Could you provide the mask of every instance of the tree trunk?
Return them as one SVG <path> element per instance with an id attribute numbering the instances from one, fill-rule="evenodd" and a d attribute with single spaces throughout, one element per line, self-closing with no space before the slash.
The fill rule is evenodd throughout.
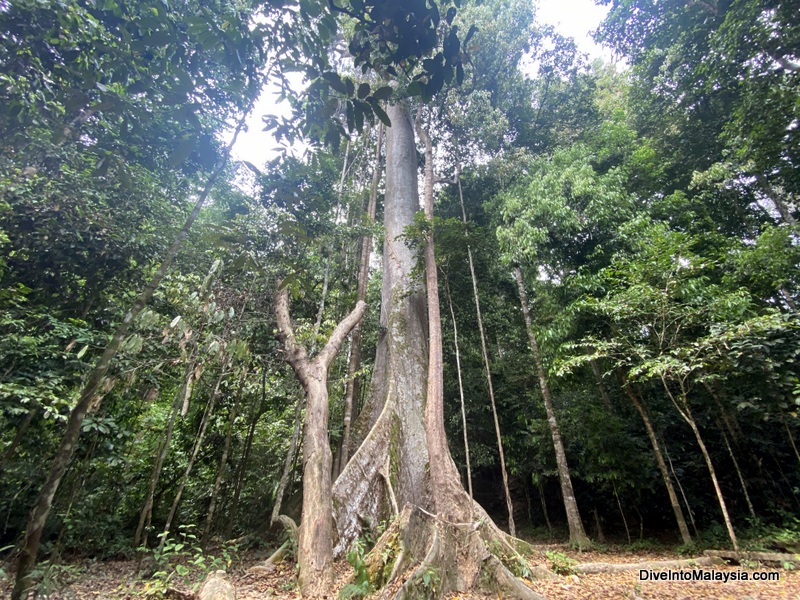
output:
<path id="1" fill-rule="evenodd" d="M 221 384 L 226 374 L 227 361 L 224 361 L 203 415 L 199 429 L 195 439 L 191 454 L 168 515 L 159 543 L 159 552 L 163 547 L 170 531 L 182 497 L 182 495 L 204 440 L 206 432 L 214 410 L 219 393 Z"/>
<path id="2" fill-rule="evenodd" d="M 784 426 L 788 439 L 793 450 L 795 456 L 800 464 L 800 452 L 799 452 L 790 428 L 788 423 L 783 415 L 781 415 L 781 420 Z"/>
<path id="3" fill-rule="evenodd" d="M 671 473 L 674 478 L 682 497 L 688 513 L 692 527 L 696 537 L 700 536 L 698 528 L 695 521 L 693 512 L 681 483 L 680 479 L 677 475 L 670 457 L 665 446 L 664 451 Z"/>
<path id="4" fill-rule="evenodd" d="M 360 301 L 356 307 L 336 328 L 325 346 L 313 360 L 309 359 L 306 350 L 296 342 L 289 314 L 288 290 L 279 286 L 275 306 L 279 337 L 286 348 L 286 358 L 303 386 L 306 396 L 306 419 L 303 443 L 304 468 L 303 479 L 303 502 L 298 540 L 299 586 L 304 596 L 320 597 L 329 593 L 333 582 L 333 533 L 331 487 L 331 473 L 332 459 L 328 436 L 328 398 L 327 379 L 330 366 L 346 337 L 365 312 L 366 304 Z"/>
<path id="5" fill-rule="evenodd" d="M 548 530 L 552 537 L 553 529 L 551 522 L 549 518 L 549 513 L 546 502 L 546 498 L 544 492 L 543 486 L 540 479 L 538 480 L 537 485 L 542 506 L 543 514 Z"/>
<path id="6" fill-rule="evenodd" d="M 390 466 L 399 505 L 412 504 L 429 511 L 433 510 L 427 467 L 428 458 L 423 419 L 427 374 L 427 335 L 424 294 L 412 274 L 416 261 L 415 253 L 401 237 L 412 223 L 419 206 L 417 187 L 417 159 L 411 122 L 406 109 L 398 105 L 389 105 L 386 110 L 393 125 L 386 132 L 386 189 L 385 194 L 382 296 L 377 347 L 370 392 L 354 425 L 353 436 L 362 442 L 334 484 L 336 519 L 339 536 L 335 552 L 341 555 L 360 534 L 363 522 L 376 524 L 388 514 L 388 505 L 378 471 L 384 465 L 387 454 L 391 459 Z"/>
<path id="7" fill-rule="evenodd" d="M 155 491 L 165 459 L 168 453 L 175 422 L 183 397 L 183 386 L 176 393 L 169 419 L 162 435 L 162 441 L 158 449 L 149 482 L 144 505 L 141 511 L 134 539 L 134 548 L 138 549 L 141 546 L 147 547 L 147 532 L 151 521 L 155 495 Z"/>
<path id="8" fill-rule="evenodd" d="M 394 104 L 386 109 L 392 124 L 387 133 L 387 148 L 384 262 L 380 332 L 371 393 L 356 423 L 356 429 L 374 424 L 335 482 L 333 492 L 338 538 L 336 553 L 342 553 L 366 526 L 374 526 L 392 513 L 392 504 L 403 507 L 399 516 L 377 543 L 384 548 L 392 534 L 400 547 L 387 552 L 392 565 L 390 578 L 409 572 L 395 598 L 419 598 L 424 592 L 418 587 L 430 569 L 442 575 L 436 593 L 489 586 L 514 598 L 542 599 L 509 572 L 496 555 L 513 562 L 526 561 L 514 548 L 515 541 L 498 529 L 481 507 L 470 502 L 448 450 L 443 426 L 441 380 L 441 338 L 432 237 L 425 240 L 426 281 L 436 303 L 428 299 L 429 319 L 425 319 L 425 298 L 412 276 L 417 258 L 400 238 L 419 207 L 416 167 L 417 163 L 412 122 L 404 105 Z M 428 177 L 426 194 L 428 214 L 432 208 L 432 179 Z M 429 359 L 425 322 L 432 328 Z M 469 517 L 472 511 L 477 515 L 475 522 Z"/>
<path id="9" fill-rule="evenodd" d="M 421 106 L 417 116 L 417 131 L 424 144 L 425 158 L 424 215 L 430 225 L 425 241 L 424 253 L 429 338 L 427 382 L 427 394 L 425 408 L 425 427 L 432 487 L 435 491 L 434 504 L 439 517 L 453 521 L 465 521 L 471 517 L 471 504 L 463 502 L 463 491 L 457 469 L 449 451 L 444 425 L 443 358 L 443 348 L 438 283 L 438 269 L 436 263 L 433 228 L 434 206 L 434 177 L 432 141 L 421 121 Z"/>
<path id="10" fill-rule="evenodd" d="M 352 333 L 344 407 L 343 424 L 343 433 L 340 456 L 336 472 L 337 477 L 345 467 L 350 455 L 350 439 L 351 425 L 354 407 L 354 399 L 358 397 L 359 387 L 359 381 L 356 375 L 360 367 L 361 357 L 362 321 L 358 322 Z M 375 155 L 375 168 L 373 172 L 367 211 L 367 223 L 372 226 L 375 221 L 378 187 L 381 175 L 381 148 L 383 140 L 384 127 L 382 123 L 378 130 Z M 361 240 L 357 292 L 357 301 L 366 301 L 367 286 L 369 278 L 369 261 L 372 249 L 372 234 L 362 236 Z"/>
<path id="11" fill-rule="evenodd" d="M 6 464 L 13 456 L 18 446 L 24 438 L 36 414 L 42 408 L 36 403 L 26 414 L 23 420 L 17 428 L 15 436 L 11 442 L 4 450 L 0 460 L 0 476 L 4 472 Z"/>
<path id="12" fill-rule="evenodd" d="M 626 533 L 627 539 L 629 546 L 632 542 L 629 529 L 626 517 L 618 494 L 615 482 L 612 481 L 613 491 L 623 523 Z"/>
<path id="13" fill-rule="evenodd" d="M 233 431 L 247 375 L 247 366 L 244 366 L 239 378 L 239 385 L 234 404 L 230 411 L 229 420 L 224 443 L 223 451 L 211 495 L 202 541 L 204 550 L 206 548 L 209 540 L 216 506 L 224 475 L 227 465 Z"/>
<path id="14" fill-rule="evenodd" d="M 252 416 L 248 430 L 246 435 L 241 457 L 237 466 L 234 478 L 235 481 L 233 499 L 231 505 L 224 535 L 226 539 L 230 539 L 232 534 L 238 512 L 238 508 L 243 481 L 245 476 L 255 430 L 258 422 L 265 411 L 266 377 L 266 368 L 262 366 L 262 381 L 261 396 L 254 401 Z"/>
<path id="15" fill-rule="evenodd" d="M 35 563 L 44 527 L 52 506 L 52 502 L 68 465 L 71 460 L 81 433 L 83 421 L 92 408 L 96 409 L 101 388 L 111 364 L 135 319 L 147 304 L 162 281 L 200 212 L 218 178 L 227 164 L 232 149 L 252 107 L 252 103 L 239 121 L 231 141 L 226 148 L 220 163 L 208 179 L 193 208 L 169 249 L 153 277 L 134 302 L 115 331 L 91 373 L 75 406 L 70 413 L 62 439 L 51 464 L 49 473 L 29 517 L 17 567 L 15 583 L 11 596 L 12 600 L 21 600 L 31 587 L 30 572 Z"/>
<path id="16" fill-rule="evenodd" d="M 692 541 L 685 518 L 676 494 L 652 425 L 648 415 L 631 386 L 623 374 L 623 388 L 642 419 L 644 423 L 653 451 L 659 469 L 666 487 L 671 506 L 678 525 L 683 544 L 691 544 Z"/>
<path id="17" fill-rule="evenodd" d="M 525 288 L 521 269 L 517 266 L 514 270 L 514 276 L 517 282 L 523 315 L 538 377 L 548 420 L 549 427 L 555 451 L 559 478 L 569 527 L 570 543 L 580 546 L 587 546 L 591 543 L 584 529 L 573 490 L 569 469 L 553 405 L 552 397 L 547 380 L 537 341 L 533 330 L 527 293 Z"/>
<path id="18" fill-rule="evenodd" d="M 496 406 L 491 370 L 484 329 L 475 269 L 470 245 L 467 243 L 467 253 L 473 291 L 473 296 L 476 309 L 476 315 L 481 345 L 481 349 L 491 406 L 499 455 L 503 485 L 508 514 L 508 521 L 509 533 L 513 536 L 517 535 L 513 514 L 513 505 L 510 493 L 503 446 Z M 457 182 L 463 222 L 467 226 L 467 219 L 459 173 L 457 177 Z"/>
<path id="19" fill-rule="evenodd" d="M 717 497 L 724 521 L 735 552 L 739 553 L 739 548 L 738 543 L 722 492 L 716 474 L 710 455 L 706 447 L 691 411 L 683 384 L 681 383 L 680 405 L 676 400 L 669 387 L 663 374 L 661 380 L 666 391 L 670 399 L 682 417 L 690 427 L 694 435 L 706 463 Z"/>
<path id="20" fill-rule="evenodd" d="M 731 459 L 738 477 L 747 506 L 752 519 L 758 519 L 748 491 L 746 483 L 732 448 L 726 435 L 721 423 L 718 420 L 717 424 L 723 437 L 723 440 L 729 455 Z"/>
<path id="21" fill-rule="evenodd" d="M 474 497 L 473 493 L 471 469 L 469 446 L 467 430 L 467 423 L 465 407 L 465 402 L 458 339 L 458 330 L 452 300 L 449 291 L 449 286 L 445 277 L 445 286 L 447 299 L 453 325 L 453 334 L 459 392 L 465 455 L 466 468 L 468 488 L 468 492 L 471 499 Z"/>

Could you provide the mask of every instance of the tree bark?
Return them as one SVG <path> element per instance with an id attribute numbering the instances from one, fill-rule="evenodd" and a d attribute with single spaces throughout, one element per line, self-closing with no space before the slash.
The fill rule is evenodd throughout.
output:
<path id="1" fill-rule="evenodd" d="M 648 415 L 631 386 L 630 382 L 623 376 L 623 388 L 642 419 L 646 429 L 648 437 L 650 441 L 656 461 L 666 488 L 671 506 L 684 544 L 691 544 L 692 541 L 685 518 L 676 494 L 654 430 Z"/>
<path id="2" fill-rule="evenodd" d="M 356 375 L 360 367 L 361 357 L 362 323 L 360 320 L 352 331 L 350 354 L 348 364 L 348 371 L 344 405 L 342 445 L 336 472 L 337 476 L 344 468 L 350 456 L 350 437 L 354 403 L 359 391 L 359 381 Z M 367 210 L 367 222 L 370 226 L 374 224 L 376 212 L 378 187 L 381 176 L 381 148 L 383 140 L 384 127 L 382 123 L 378 130 L 375 155 L 375 168 L 373 172 Z M 372 234 L 361 236 L 359 267 L 357 289 L 357 301 L 366 301 L 367 286 L 369 279 L 369 261 L 372 249 Z"/>
<path id="3" fill-rule="evenodd" d="M 208 179 L 193 208 L 169 249 L 153 277 L 131 306 L 118 326 L 91 373 L 74 408 L 70 412 L 64 434 L 51 464 L 48 475 L 30 515 L 22 544 L 12 596 L 12 600 L 21 600 L 31 587 L 30 573 L 35 563 L 44 527 L 52 506 L 53 500 L 68 465 L 72 459 L 85 417 L 97 402 L 101 388 L 111 364 L 135 319 L 147 304 L 169 269 L 216 182 L 227 164 L 231 150 L 252 108 L 252 101 L 249 108 L 239 120 L 232 139 L 226 148 L 219 164 Z"/>
<path id="4" fill-rule="evenodd" d="M 430 226 L 426 235 L 424 252 L 429 334 L 427 395 L 425 409 L 425 426 L 432 486 L 435 491 L 434 502 L 438 516 L 448 520 L 464 521 L 471 517 L 471 506 L 463 501 L 463 491 L 457 469 L 450 453 L 444 428 L 443 351 L 438 283 L 438 269 L 436 264 L 433 227 L 434 199 L 433 189 L 434 177 L 432 140 L 421 122 L 421 106 L 417 118 L 417 131 L 424 144 L 425 158 L 424 215 Z"/>
<path id="5" fill-rule="evenodd" d="M 296 341 L 289 314 L 288 290 L 279 286 L 275 301 L 275 309 L 278 326 L 278 335 L 286 350 L 286 358 L 303 386 L 306 396 L 306 419 L 303 443 L 304 468 L 303 479 L 303 503 L 298 540 L 299 585 L 304 596 L 320 597 L 329 593 L 333 582 L 333 534 L 331 484 L 331 471 L 332 459 L 328 436 L 328 400 L 327 379 L 330 366 L 346 337 L 367 310 L 365 302 L 359 302 L 356 307 L 336 328 L 325 346 L 313 360 L 309 359 L 306 350 Z"/>
<path id="6" fill-rule="evenodd" d="M 417 158 L 411 121 L 405 108 L 400 105 L 390 105 L 386 109 L 392 124 L 386 131 L 386 189 L 385 193 L 382 297 L 376 355 L 369 395 L 353 427 L 352 435 L 360 444 L 334 484 L 334 503 L 338 533 L 337 554 L 343 553 L 360 534 L 364 523 L 376 524 L 389 513 L 379 471 L 390 455 L 390 471 L 399 505 L 411 504 L 433 511 L 427 466 L 428 458 L 423 417 L 427 376 L 427 336 L 424 293 L 412 275 L 417 260 L 415 254 L 402 237 L 420 206 L 417 188 Z"/>
<path id="7" fill-rule="evenodd" d="M 591 543 L 584 529 L 573 490 L 569 469 L 548 383 L 537 341 L 534 334 L 530 312 L 530 307 L 521 269 L 517 266 L 514 270 L 514 276 L 517 282 L 523 314 L 536 369 L 538 376 L 556 457 L 558 472 L 568 523 L 570 538 L 570 543 L 580 546 L 587 546 Z"/>

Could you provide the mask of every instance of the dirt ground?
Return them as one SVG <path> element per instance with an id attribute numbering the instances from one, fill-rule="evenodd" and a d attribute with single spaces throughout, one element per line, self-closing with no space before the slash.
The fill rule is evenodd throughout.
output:
<path id="1" fill-rule="evenodd" d="M 779 573 L 780 581 L 730 581 L 726 583 L 710 581 L 639 581 L 639 571 L 582 575 L 564 575 L 552 580 L 526 582 L 548 600 L 609 600 L 613 599 L 648 600 L 779 600 L 783 599 L 800 600 L 800 571 L 789 571 L 766 565 L 750 565 L 746 568 L 737 566 L 705 567 L 703 571 L 747 572 L 751 580 L 754 573 L 765 571 Z M 56 577 L 50 593 L 39 596 L 39 600 L 124 600 L 156 597 L 154 580 L 137 576 L 135 560 L 71 564 Z M 248 569 L 263 560 L 263 554 L 249 553 L 243 554 L 231 570 L 230 578 L 236 587 L 238 600 L 284 600 L 300 598 L 295 583 L 295 568 L 293 563 L 281 563 L 270 573 L 254 573 Z M 540 555 L 539 564 L 550 567 L 552 562 L 544 555 L 546 551 L 558 552 L 580 563 L 634 563 L 685 558 L 666 552 L 631 552 L 610 550 L 603 552 L 577 552 L 560 545 L 535 546 Z M 176 576 L 166 584 L 178 592 L 166 597 L 190 599 L 193 582 Z M 329 598 L 337 598 L 338 590 L 348 583 L 353 571 L 346 561 L 336 564 L 337 584 Z M 450 594 L 448 600 L 469 600 L 502 598 L 496 595 Z M 9 597 L 10 580 L 0 578 L 0 598 Z M 375 598 L 384 596 L 376 593 Z"/>

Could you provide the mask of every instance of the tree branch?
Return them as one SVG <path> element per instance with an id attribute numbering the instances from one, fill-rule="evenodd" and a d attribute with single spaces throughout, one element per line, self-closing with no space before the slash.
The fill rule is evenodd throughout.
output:
<path id="1" fill-rule="evenodd" d="M 275 297 L 275 313 L 278 326 L 278 337 L 285 347 L 287 351 L 287 360 L 304 383 L 305 374 L 302 373 L 304 368 L 308 366 L 309 361 L 306 349 L 297 342 L 291 323 L 289 312 L 288 287 L 281 288 L 282 283 L 280 280 L 277 285 L 278 290 Z"/>
<path id="2" fill-rule="evenodd" d="M 367 306 L 364 301 L 359 301 L 356 306 L 350 314 L 338 324 L 328 341 L 315 360 L 324 367 L 326 372 L 333 359 L 339 351 L 345 338 L 361 319 L 366 311 Z"/>

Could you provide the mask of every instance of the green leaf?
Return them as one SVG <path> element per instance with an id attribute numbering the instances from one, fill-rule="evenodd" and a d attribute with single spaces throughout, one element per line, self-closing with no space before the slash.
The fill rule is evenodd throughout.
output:
<path id="1" fill-rule="evenodd" d="M 412 82 L 407 86 L 407 90 L 408 95 L 413 97 L 417 96 L 421 96 L 424 92 L 424 85 L 418 80 Z"/>
<path id="2" fill-rule="evenodd" d="M 372 98 L 379 101 L 383 101 L 387 100 L 391 97 L 393 90 L 391 86 L 384 86 L 379 88 L 372 93 Z"/>
<path id="3" fill-rule="evenodd" d="M 370 94 L 370 85 L 367 83 L 361 83 L 358 88 L 357 95 L 359 99 L 363 99 Z"/>
<path id="4" fill-rule="evenodd" d="M 468 32 L 463 41 L 463 45 L 466 45 L 474 35 L 476 33 L 480 30 L 474 25 L 472 25 L 468 31 Z"/>
<path id="5" fill-rule="evenodd" d="M 382 123 L 388 127 L 391 126 L 391 122 L 388 116 L 384 110 L 376 103 L 371 103 L 370 105 L 372 109 L 376 116 L 380 119 Z"/>
<path id="6" fill-rule="evenodd" d="M 328 84 L 332 89 L 344 95 L 348 95 L 348 88 L 337 73 L 330 71 L 322 73 L 322 77 Z"/>

